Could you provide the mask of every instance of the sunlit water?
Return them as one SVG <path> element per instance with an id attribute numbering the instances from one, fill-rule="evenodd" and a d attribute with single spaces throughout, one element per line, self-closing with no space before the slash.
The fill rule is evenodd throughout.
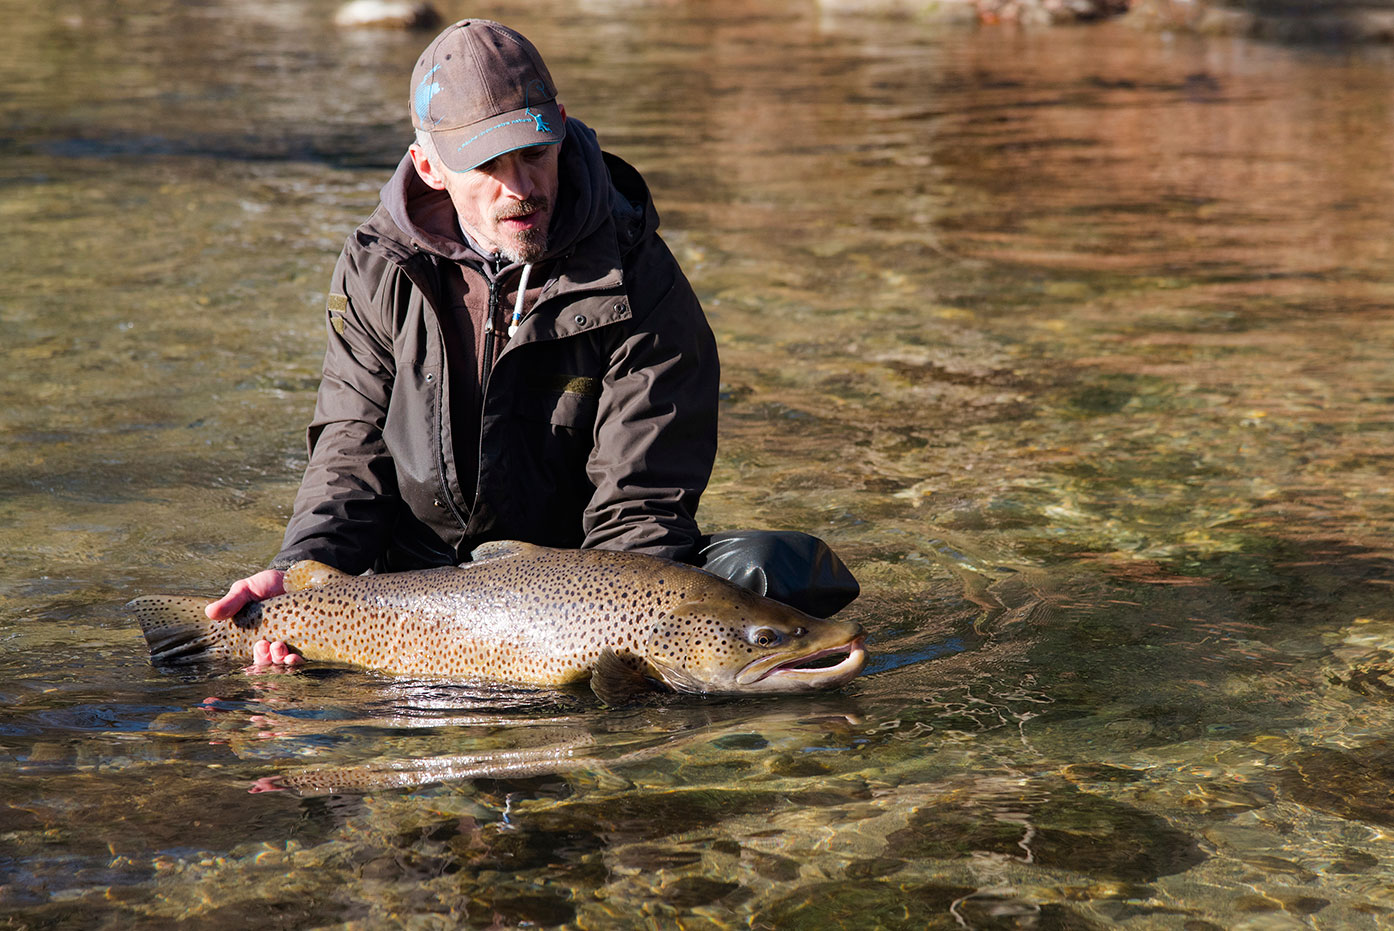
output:
<path id="1" fill-rule="evenodd" d="M 847 612 L 871 631 L 870 672 L 836 695 L 760 702 L 672 701 L 604 713 L 585 694 L 495 695 L 332 668 L 256 678 L 231 669 L 155 671 L 121 604 L 149 591 L 212 592 L 273 555 L 298 475 L 322 342 L 323 288 L 342 237 L 365 215 L 406 141 L 406 77 L 425 35 L 332 32 L 328 2 L 4 3 L 0 57 L 0 804 L 0 918 L 18 927 L 159 928 L 183 919 L 207 927 L 956 928 L 1382 928 L 1394 921 L 1394 610 L 1390 610 L 1394 369 L 1394 58 L 1388 53 L 1149 36 L 1114 26 L 1031 33 L 840 16 L 794 2 L 538 3 L 517 11 L 450 4 L 446 16 L 491 14 L 522 26 L 546 53 L 569 107 L 650 178 L 671 242 L 703 299 L 724 350 L 722 452 L 702 516 L 709 527 L 792 527 L 824 535 L 855 566 L 865 593 Z M 328 768 L 348 791 L 317 794 L 314 775 Z"/>

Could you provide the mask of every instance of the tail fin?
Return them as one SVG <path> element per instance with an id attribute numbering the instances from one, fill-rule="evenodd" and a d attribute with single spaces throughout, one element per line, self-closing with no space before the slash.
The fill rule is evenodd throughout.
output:
<path id="1" fill-rule="evenodd" d="M 156 595 L 138 598 L 128 603 L 127 607 L 137 618 L 150 650 L 152 662 L 159 664 L 180 664 L 238 656 L 233 622 L 209 620 L 204 611 L 206 600 L 194 597 Z"/>

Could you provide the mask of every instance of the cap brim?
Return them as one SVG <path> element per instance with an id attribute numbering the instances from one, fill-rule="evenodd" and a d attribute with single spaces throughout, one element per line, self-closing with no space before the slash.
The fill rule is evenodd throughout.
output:
<path id="1" fill-rule="evenodd" d="M 509 112 L 466 126 L 445 131 L 437 130 L 432 133 L 440 160 L 452 171 L 467 171 L 508 152 L 527 147 L 560 143 L 566 135 L 561 108 L 553 101 Z"/>

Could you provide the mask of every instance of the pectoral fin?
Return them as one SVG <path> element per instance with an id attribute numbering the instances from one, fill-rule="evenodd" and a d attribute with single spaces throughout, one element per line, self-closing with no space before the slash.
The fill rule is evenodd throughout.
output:
<path id="1" fill-rule="evenodd" d="M 312 588 L 317 588 L 329 583 L 351 577 L 350 575 L 326 564 L 312 560 L 303 560 L 296 563 L 285 572 L 283 582 L 286 593 L 301 591 Z"/>
<path id="2" fill-rule="evenodd" d="M 709 692 L 707 685 L 699 681 L 687 671 L 692 637 L 682 628 L 685 612 L 701 605 L 697 602 L 686 601 L 674 608 L 670 616 L 656 624 L 650 632 L 644 647 L 644 654 L 657 679 L 666 687 L 676 692 L 700 694 Z"/>
<path id="3" fill-rule="evenodd" d="M 591 673 L 590 683 L 592 690 L 605 705 L 615 707 L 627 704 L 640 695 L 655 692 L 655 683 L 640 670 L 628 663 L 612 650 L 606 649 L 597 659 Z"/>

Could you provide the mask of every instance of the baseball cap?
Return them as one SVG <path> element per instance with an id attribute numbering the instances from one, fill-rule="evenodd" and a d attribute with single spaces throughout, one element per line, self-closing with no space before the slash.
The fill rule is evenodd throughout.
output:
<path id="1" fill-rule="evenodd" d="M 562 113 L 556 102 L 556 87 L 537 49 L 523 35 L 494 21 L 466 18 L 447 27 L 425 49 L 416 64 L 411 81 L 411 110 L 414 127 L 432 134 L 441 161 L 451 170 L 466 171 L 514 149 L 561 142 L 565 135 Z"/>

